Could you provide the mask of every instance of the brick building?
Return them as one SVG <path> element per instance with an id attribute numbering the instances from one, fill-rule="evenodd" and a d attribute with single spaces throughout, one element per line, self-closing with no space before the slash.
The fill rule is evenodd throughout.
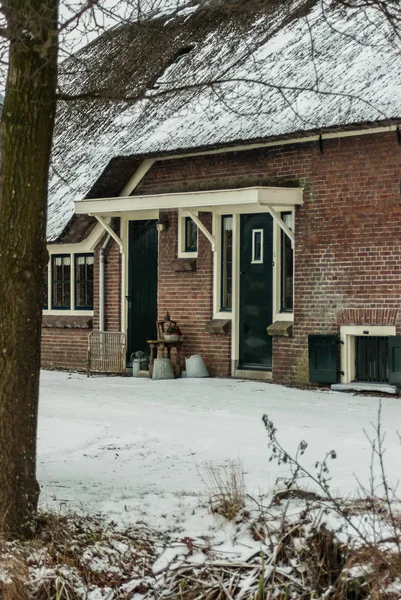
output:
<path id="1" fill-rule="evenodd" d="M 270 378 L 277 382 L 297 384 L 359 381 L 400 383 L 400 379 L 401 215 L 401 107 L 395 93 L 394 65 L 400 63 L 382 16 L 349 9 L 323 15 L 321 3 L 284 3 L 264 10 L 215 10 L 186 9 L 177 15 L 155 18 L 142 35 L 135 24 L 116 30 L 111 39 L 95 41 L 78 56 L 86 75 L 78 85 L 65 75 L 64 84 L 69 93 L 92 89 L 101 72 L 108 89 L 115 89 L 117 63 L 125 94 L 144 93 L 140 106 L 103 99 L 91 105 L 91 111 L 69 102 L 59 110 L 54 159 L 59 161 L 50 185 L 48 294 L 43 322 L 42 365 L 54 368 L 84 368 L 88 333 L 92 328 L 126 332 L 129 352 L 147 349 L 146 340 L 155 336 L 155 323 L 167 310 L 185 334 L 184 355 L 201 353 L 212 375 Z M 148 55 L 162 44 L 168 31 L 168 51 L 155 55 L 154 71 L 141 78 L 149 63 Z M 306 45 L 313 31 L 313 62 Z M 222 64 L 228 84 L 220 82 Z M 220 86 L 215 98 L 209 84 Z M 364 43 L 357 39 L 355 32 L 363 31 Z M 237 42 L 240 35 L 246 50 Z"/>

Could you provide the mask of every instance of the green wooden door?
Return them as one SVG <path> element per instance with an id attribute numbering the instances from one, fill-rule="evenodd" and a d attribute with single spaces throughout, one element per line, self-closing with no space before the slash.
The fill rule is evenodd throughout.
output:
<path id="1" fill-rule="evenodd" d="M 269 214 L 262 213 L 258 214 L 241 215 L 240 240 L 240 299 L 239 322 L 239 369 L 270 370 L 272 366 L 272 338 L 267 333 L 266 329 L 272 322 L 272 272 L 273 262 L 272 258 L 273 220 Z"/>
<path id="2" fill-rule="evenodd" d="M 129 252 L 128 275 L 128 328 L 127 353 L 128 359 L 133 351 L 140 350 L 150 353 L 146 340 L 156 338 L 157 304 L 158 253 L 158 236 L 155 220 L 144 220 L 142 221 L 130 221 L 129 226 Z"/>

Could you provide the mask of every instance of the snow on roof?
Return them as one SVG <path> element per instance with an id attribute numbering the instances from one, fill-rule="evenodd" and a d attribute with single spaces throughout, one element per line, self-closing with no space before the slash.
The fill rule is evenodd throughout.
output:
<path id="1" fill-rule="evenodd" d="M 159 18 L 123 26 L 105 34 L 62 64 L 61 72 L 61 91 L 71 95 L 81 95 L 81 100 L 60 101 L 58 109 L 49 197 L 48 240 L 53 241 L 59 237 L 72 216 L 74 199 L 90 195 L 91 189 L 113 158 L 161 154 L 273 139 L 313 131 L 401 119 L 400 91 L 401 45 L 389 22 L 374 8 L 343 9 L 330 0 L 274 0 L 268 10 L 257 10 L 234 8 L 226 1 L 215 5 L 188 8 Z M 172 68 L 168 68 L 184 52 L 184 57 Z M 94 90 L 101 98 L 88 99 Z"/>

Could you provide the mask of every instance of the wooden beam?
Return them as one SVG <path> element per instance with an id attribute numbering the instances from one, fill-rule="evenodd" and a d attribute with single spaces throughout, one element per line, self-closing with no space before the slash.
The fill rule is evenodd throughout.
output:
<path id="1" fill-rule="evenodd" d="M 116 242 L 118 244 L 120 251 L 121 255 L 123 252 L 123 243 L 122 241 L 106 222 L 104 221 L 103 217 L 100 216 L 95 214 L 96 215 L 89 215 L 91 216 L 95 216 L 95 217 L 102 226 L 110 235 Z"/>
<path id="2" fill-rule="evenodd" d="M 279 225 L 283 232 L 288 236 L 291 241 L 291 247 L 294 248 L 295 244 L 295 238 L 294 234 L 288 227 L 284 222 L 279 214 L 274 210 L 272 206 L 266 204 L 264 205 L 273 218 L 275 222 Z"/>
<path id="3" fill-rule="evenodd" d="M 205 226 L 194 213 L 188 210 L 184 211 L 182 211 L 183 214 L 189 216 L 197 226 L 200 231 L 204 234 L 211 244 L 212 250 L 214 253 L 216 250 L 216 241 L 212 234 L 211 234 Z"/>

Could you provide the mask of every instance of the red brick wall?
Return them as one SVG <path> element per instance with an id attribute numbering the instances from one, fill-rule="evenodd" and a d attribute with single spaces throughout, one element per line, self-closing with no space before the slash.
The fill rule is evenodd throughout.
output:
<path id="1" fill-rule="evenodd" d="M 317 142 L 256 150 L 165 161 L 156 163 L 137 190 L 137 194 L 254 185 L 271 185 L 300 183 L 305 186 L 304 204 L 296 212 L 295 290 L 294 326 L 292 338 L 273 338 L 273 380 L 288 383 L 307 383 L 308 377 L 307 335 L 311 333 L 339 332 L 337 314 L 348 308 L 398 308 L 401 296 L 401 279 L 398 266 L 401 262 L 401 150 L 395 132 L 383 134 L 341 138 L 323 142 L 323 154 Z M 173 317 L 187 326 L 194 341 L 193 349 L 207 356 L 210 337 L 200 333 L 206 320 L 211 317 L 212 264 L 210 245 L 202 235 L 198 270 L 193 273 L 175 274 L 168 269 L 176 251 L 176 232 L 173 226 L 165 236 L 161 246 L 160 277 L 161 313 L 167 305 Z M 227 340 L 219 341 L 214 346 L 227 365 Z M 224 368 L 216 370 L 223 375 Z"/>
<path id="2" fill-rule="evenodd" d="M 104 329 L 110 331 L 121 331 L 121 256 L 118 244 L 111 238 L 105 250 L 104 259 L 104 274 L 105 296 L 105 316 Z M 99 329 L 99 264 L 100 250 L 106 238 L 105 235 L 98 245 L 95 250 L 94 277 L 94 329 Z"/>
<path id="3" fill-rule="evenodd" d="M 299 181 L 305 188 L 304 205 L 296 209 L 295 297 L 293 337 L 278 337 L 273 339 L 273 376 L 275 381 L 287 383 L 307 383 L 308 377 L 307 334 L 337 332 L 345 314 L 352 319 L 350 309 L 359 309 L 359 320 L 363 311 L 371 309 L 398 309 L 401 297 L 401 204 L 400 191 L 401 169 L 401 147 L 394 132 L 382 134 L 324 140 L 322 154 L 318 142 L 156 162 L 137 189 L 136 194 L 161 193 L 258 185 L 296 185 Z M 167 214 L 170 228 L 160 235 L 159 262 L 159 317 L 163 316 L 167 308 L 182 328 L 186 339 L 184 356 L 198 351 L 203 355 L 212 374 L 227 375 L 230 371 L 230 335 L 205 334 L 205 324 L 212 316 L 212 254 L 209 242 L 200 233 L 197 267 L 195 272 L 174 272 L 170 263 L 177 257 L 177 218 L 174 212 Z M 117 246 L 112 241 L 107 254 L 106 287 L 106 328 L 120 329 L 120 257 Z M 210 228 L 210 215 L 205 213 L 200 217 Z M 386 313 L 375 310 L 375 322 Z"/>
<path id="4" fill-rule="evenodd" d="M 158 293 L 159 319 L 163 318 L 167 310 L 173 320 L 177 321 L 183 333 L 185 342 L 183 348 L 184 357 L 200 353 L 203 357 L 210 374 L 214 376 L 226 376 L 230 374 L 231 334 L 210 334 L 205 332 L 205 325 L 213 316 L 212 296 L 213 292 L 212 281 L 213 260 L 210 243 L 203 235 L 199 235 L 198 242 L 198 257 L 196 263 L 196 270 L 189 272 L 174 272 L 171 265 L 172 261 L 177 257 L 178 228 L 177 212 L 171 212 L 160 215 L 169 221 L 169 229 L 159 235 L 159 270 Z M 200 213 L 199 216 L 203 223 L 211 230 L 211 213 Z"/>
<path id="5" fill-rule="evenodd" d="M 41 355 L 43 368 L 58 369 L 85 370 L 86 366 L 89 329 L 56 327 L 42 327 L 42 344 Z M 118 246 L 114 240 L 110 240 L 105 252 L 105 330 L 114 331 L 120 331 L 121 307 L 121 281 L 120 277 L 121 269 L 121 257 Z M 95 250 L 94 277 L 94 309 L 93 328 L 98 330 L 99 324 L 99 260 L 100 248 L 104 241 L 105 235 Z"/>
<path id="6" fill-rule="evenodd" d="M 89 329 L 53 328 L 43 328 L 42 330 L 42 340 L 41 359 L 43 368 L 52 369 L 59 369 L 82 370 L 86 370 L 86 363 Z"/>

